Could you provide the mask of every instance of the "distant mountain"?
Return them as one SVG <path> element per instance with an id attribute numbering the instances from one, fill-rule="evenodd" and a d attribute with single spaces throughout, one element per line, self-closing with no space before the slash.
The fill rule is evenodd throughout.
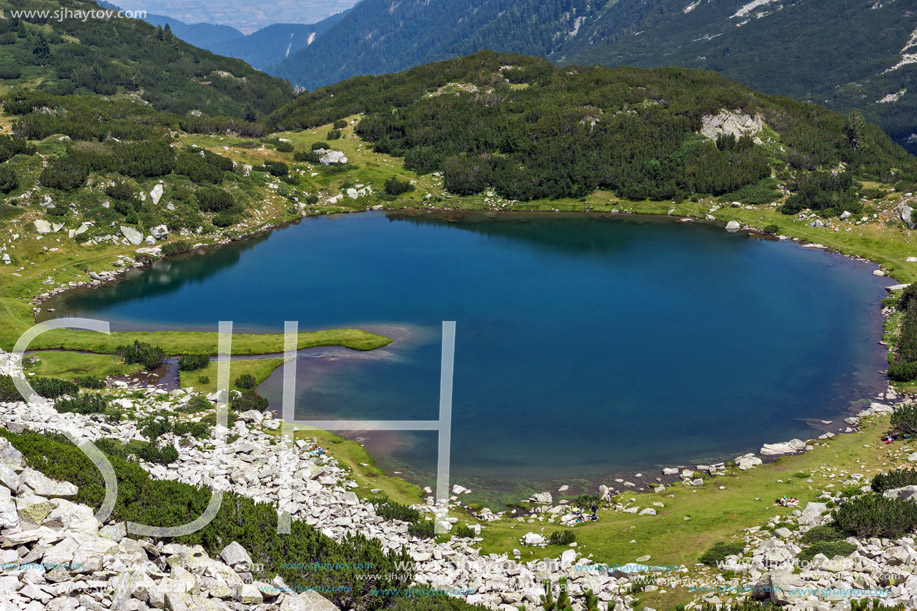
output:
<path id="1" fill-rule="evenodd" d="M 400 0 L 363 0 L 323 36 L 314 43 L 269 70 L 273 74 L 310 89 L 336 82 L 355 75 L 393 72 L 429 62 L 469 54 L 483 48 L 547 57 L 559 52 L 570 38 L 575 38 L 584 21 L 594 16 L 603 2 L 592 0 Z"/>
<path id="2" fill-rule="evenodd" d="M 216 42 L 212 44 L 199 44 L 217 54 L 243 59 L 252 66 L 262 70 L 279 63 L 291 55 L 310 45 L 321 35 L 345 17 L 346 12 L 328 18 L 315 24 L 275 24 L 248 35 Z"/>
<path id="3" fill-rule="evenodd" d="M 180 39 L 192 45 L 224 56 L 242 59 L 253 67 L 262 70 L 279 63 L 292 54 L 309 45 L 320 35 L 341 20 L 350 11 L 344 11 L 313 24 L 274 24 L 247 35 L 232 27 L 207 23 L 189 24 L 173 17 L 155 14 L 147 14 L 144 21 L 164 28 L 168 24 L 172 32 Z M 100 6 L 115 10 L 120 7 L 102 0 L 97 0 Z"/>
<path id="4" fill-rule="evenodd" d="M 917 151 L 917 4 L 898 0 L 650 0 L 654 6 L 636 26 L 603 37 L 589 34 L 589 45 L 577 40 L 578 48 L 568 47 L 569 55 L 553 57 L 563 63 L 652 66 L 677 64 L 682 66 L 712 69 L 758 89 L 817 103 L 845 112 L 859 107 L 869 119 L 880 124 L 893 138 Z M 592 26 L 601 33 L 601 22 Z"/>
<path id="5" fill-rule="evenodd" d="M 243 33 L 229 26 L 204 23 L 188 24 L 174 18 L 161 15 L 148 14 L 144 20 L 153 25 L 164 27 L 168 24 L 171 30 L 178 38 L 195 46 L 213 51 L 212 45 L 245 37 Z"/>
<path id="6" fill-rule="evenodd" d="M 268 71 L 309 90 L 360 74 L 380 74 L 487 49 L 536 55 L 564 64 L 586 64 L 656 66 L 675 65 L 713 69 L 757 89 L 819 103 L 844 112 L 857 108 L 913 151 L 917 151 L 917 6 L 902 0 L 403 0 L 364 0 L 319 39 Z"/>

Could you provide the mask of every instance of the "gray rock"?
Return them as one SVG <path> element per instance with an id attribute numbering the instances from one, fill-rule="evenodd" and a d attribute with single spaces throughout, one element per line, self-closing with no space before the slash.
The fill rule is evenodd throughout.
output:
<path id="1" fill-rule="evenodd" d="M 9 528 L 15 528 L 19 526 L 19 520 L 17 508 L 12 499 L 12 493 L 8 488 L 0 487 L 0 528 L 4 529 Z"/>
<path id="2" fill-rule="evenodd" d="M 11 258 L 9 254 L 8 253 L 4 253 L 2 257 L 2 262 L 7 265 L 11 264 Z"/>
<path id="3" fill-rule="evenodd" d="M 320 161 L 323 165 L 346 164 L 348 163 L 348 159 L 341 151 L 327 151 L 320 157 Z"/>
<path id="4" fill-rule="evenodd" d="M 764 444 L 759 453 L 765 456 L 770 456 L 788 454 L 799 452 L 806 448 L 806 443 L 798 439 L 794 439 L 790 441 L 772 444 Z"/>
<path id="5" fill-rule="evenodd" d="M 305 604 L 305 608 L 308 611 L 340 611 L 338 607 L 314 591 L 309 591 L 298 595 L 299 600 Z M 281 604 L 281 609 L 285 610 L 283 604 Z"/>
<path id="6" fill-rule="evenodd" d="M 741 227 L 740 223 L 734 220 L 732 220 L 727 223 L 726 227 L 725 227 L 727 231 L 737 231 L 742 228 Z"/>
<path id="7" fill-rule="evenodd" d="M 221 551 L 220 556 L 226 564 L 232 567 L 239 565 L 244 565 L 248 566 L 252 564 L 251 558 L 247 551 L 237 542 L 233 541 Z"/>
<path id="8" fill-rule="evenodd" d="M 913 209 L 909 205 L 905 203 L 901 203 L 896 209 L 898 213 L 901 220 L 907 225 L 909 229 L 915 229 L 915 223 L 912 215 Z"/>
<path id="9" fill-rule="evenodd" d="M 34 220 L 34 224 L 36 231 L 40 234 L 46 234 L 51 233 L 52 229 L 51 224 L 47 221 L 42 219 Z"/>
<path id="10" fill-rule="evenodd" d="M 917 485 L 904 486 L 905 487 L 888 490 L 882 494 L 887 498 L 901 500 L 909 500 L 917 502 Z"/>
<path id="11" fill-rule="evenodd" d="M 19 487 L 19 476 L 13 469 L 5 464 L 0 463 L 0 484 L 16 493 Z"/>
<path id="12" fill-rule="evenodd" d="M 532 495 L 531 499 L 533 503 L 540 504 L 544 504 L 548 505 L 552 504 L 553 500 L 552 496 L 550 492 L 540 492 Z"/>
<path id="13" fill-rule="evenodd" d="M 149 194 L 150 199 L 153 204 L 158 204 L 163 194 L 163 184 L 156 184 Z"/>
<path id="14" fill-rule="evenodd" d="M 30 468 L 25 468 L 21 475 L 20 484 L 27 487 L 38 496 L 51 497 L 74 497 L 78 492 L 78 488 L 70 482 L 59 482 L 49 479 L 41 473 Z"/>
<path id="15" fill-rule="evenodd" d="M 763 130 L 763 120 L 759 115 L 752 116 L 738 110 L 734 111 L 723 110 L 717 115 L 707 115 L 702 118 L 701 134 L 706 137 L 715 140 L 724 135 L 732 135 L 737 139 L 743 136 L 755 136 Z"/>
<path id="16" fill-rule="evenodd" d="M 131 244 L 135 246 L 139 246 L 143 241 L 143 234 L 138 230 L 132 227 L 126 226 L 121 226 L 120 230 L 122 234 Z"/>
<path id="17" fill-rule="evenodd" d="M 6 438 L 0 438 L 0 464 L 6 465 L 17 472 L 22 471 L 25 466 L 23 456 Z"/>
<path id="18" fill-rule="evenodd" d="M 736 458 L 735 463 L 740 470 L 746 470 L 763 464 L 762 460 L 753 454 L 750 453 Z"/>

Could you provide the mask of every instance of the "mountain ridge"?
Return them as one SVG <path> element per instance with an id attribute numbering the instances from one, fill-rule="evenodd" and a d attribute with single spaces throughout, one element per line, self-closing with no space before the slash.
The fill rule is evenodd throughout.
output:
<path id="1" fill-rule="evenodd" d="M 364 0 L 314 44 L 267 70 L 297 85 L 312 89 L 358 75 L 392 72 L 485 49 L 541 56 L 563 65 L 635 65 L 643 67 L 674 65 L 715 70 L 756 89 L 822 104 L 846 113 L 857 107 L 913 151 L 917 151 L 917 62 L 917 13 L 902 2 L 876 3 L 866 0 L 566 0 L 542 2 L 527 0 Z M 442 23 L 452 24 L 444 33 Z"/>

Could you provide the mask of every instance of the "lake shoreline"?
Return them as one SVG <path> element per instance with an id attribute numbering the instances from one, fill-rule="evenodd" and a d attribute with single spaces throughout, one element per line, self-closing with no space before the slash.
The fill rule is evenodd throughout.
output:
<path id="1" fill-rule="evenodd" d="M 494 212 L 471 211 L 450 209 L 433 210 L 417 209 L 385 211 L 393 216 L 423 216 L 460 218 L 476 215 L 483 216 L 485 221 L 500 217 L 514 219 L 527 215 L 578 218 L 591 216 L 610 219 L 622 216 L 633 218 L 645 217 L 655 222 L 670 222 L 675 223 L 694 222 L 716 229 L 721 227 L 723 223 L 694 217 L 652 214 L 626 211 L 608 212 L 552 212 L 529 210 L 517 210 Z M 294 224 L 298 224 L 304 219 L 323 215 L 307 215 L 300 218 L 261 228 L 246 235 L 212 244 L 202 244 L 188 253 L 174 256 L 175 258 L 203 252 L 223 246 L 244 241 Z M 79 290 L 91 290 L 105 284 L 122 280 L 127 273 L 135 269 L 154 264 L 150 261 L 124 269 L 106 281 L 95 283 L 86 283 L 82 286 L 65 288 L 51 294 L 40 303 L 68 291 Z M 740 231 L 750 237 L 758 239 L 776 240 L 779 239 L 752 227 L 744 226 Z M 878 265 L 868 259 L 829 248 L 814 249 L 841 255 L 848 260 Z M 625 479 L 636 474 L 634 470 L 624 470 L 613 475 L 617 478 Z M 785 238 L 803 246 L 810 242 L 796 238 Z"/>

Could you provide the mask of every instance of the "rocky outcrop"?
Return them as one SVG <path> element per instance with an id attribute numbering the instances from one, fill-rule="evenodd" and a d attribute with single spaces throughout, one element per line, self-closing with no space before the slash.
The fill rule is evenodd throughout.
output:
<path id="1" fill-rule="evenodd" d="M 191 547 L 162 541 L 138 540 L 127 537 L 125 524 L 120 522 L 98 523 L 91 508 L 66 500 L 76 492 L 72 483 L 54 481 L 26 467 L 22 455 L 4 438 L 0 438 L 0 464 L 18 477 L 18 481 L 3 479 L 0 490 L 0 608 L 35 610 L 93 609 L 130 610 L 160 609 L 257 610 L 307 611 L 311 609 L 336 610 L 336 606 L 315 593 L 297 594 L 278 577 L 268 584 L 250 579 L 251 560 L 241 545 L 234 541 L 221 552 L 222 562 L 210 558 L 201 546 Z"/>
<path id="2" fill-rule="evenodd" d="M 317 152 L 321 155 L 319 159 L 320 163 L 324 165 L 346 164 L 348 163 L 348 159 L 343 152 L 330 150 L 323 150 L 321 149 Z"/>
<path id="3" fill-rule="evenodd" d="M 467 602 L 495 607 L 507 604 L 535 609 L 543 592 L 542 581 L 569 578 L 571 596 L 578 601 L 586 588 L 592 588 L 603 603 L 615 600 L 619 609 L 629 609 L 632 599 L 621 591 L 628 578 L 573 570 L 572 565 L 591 562 L 574 549 L 567 549 L 560 558 L 525 562 L 516 554 L 481 554 L 472 539 L 457 537 L 443 543 L 411 536 L 405 523 L 380 519 L 372 504 L 362 502 L 353 491 L 357 486 L 348 472 L 329 454 L 312 454 L 301 439 L 292 449 L 282 446 L 272 431 L 280 427 L 280 422 L 267 413 L 245 412 L 226 434 L 239 437 L 219 451 L 214 448 L 212 440 L 200 441 L 183 437 L 178 462 L 165 466 L 140 463 L 152 477 L 235 492 L 261 502 L 269 502 L 290 512 L 293 518 L 312 524 L 325 535 L 339 541 L 355 531 L 378 540 L 385 550 L 406 550 L 416 562 L 416 584 L 468 590 Z M 178 411 L 195 393 L 180 389 L 171 392 L 149 387 L 138 400 L 130 389 L 106 391 L 116 397 L 111 403 L 131 415 L 116 425 L 97 421 L 90 417 L 72 413 L 60 414 L 46 401 L 28 407 L 23 403 L 0 404 L 0 427 L 55 432 L 69 429 L 88 439 L 107 437 L 124 441 L 140 438 L 136 421 L 165 410 Z M 230 546 L 219 555 L 230 570 L 243 564 L 247 555 L 241 546 Z M 54 511 L 34 495 L 23 501 L 23 510 L 38 514 Z M 416 506 L 429 518 L 437 514 L 431 497 L 426 505 Z M 149 572 L 137 577 L 148 591 L 147 576 L 157 582 L 157 576 Z M 179 440 L 170 433 L 163 436 L 163 441 L 177 444 Z M 256 593 L 249 587 L 235 604 Z M 182 572 L 168 578 L 189 581 Z M 186 553 L 170 547 L 166 555 Z M 49 484 L 30 477 L 40 488 Z M 59 550 L 64 556 L 69 549 L 65 547 Z M 0 497 L 0 516 L 4 512 Z M 485 522 L 491 514 L 480 516 Z"/>
<path id="4" fill-rule="evenodd" d="M 700 132 L 705 137 L 715 140 L 724 135 L 732 135 L 737 139 L 744 136 L 754 137 L 763 131 L 763 119 L 758 115 L 752 116 L 738 110 L 734 111 L 722 110 L 718 115 L 707 115 L 702 118 L 702 126 Z"/>

